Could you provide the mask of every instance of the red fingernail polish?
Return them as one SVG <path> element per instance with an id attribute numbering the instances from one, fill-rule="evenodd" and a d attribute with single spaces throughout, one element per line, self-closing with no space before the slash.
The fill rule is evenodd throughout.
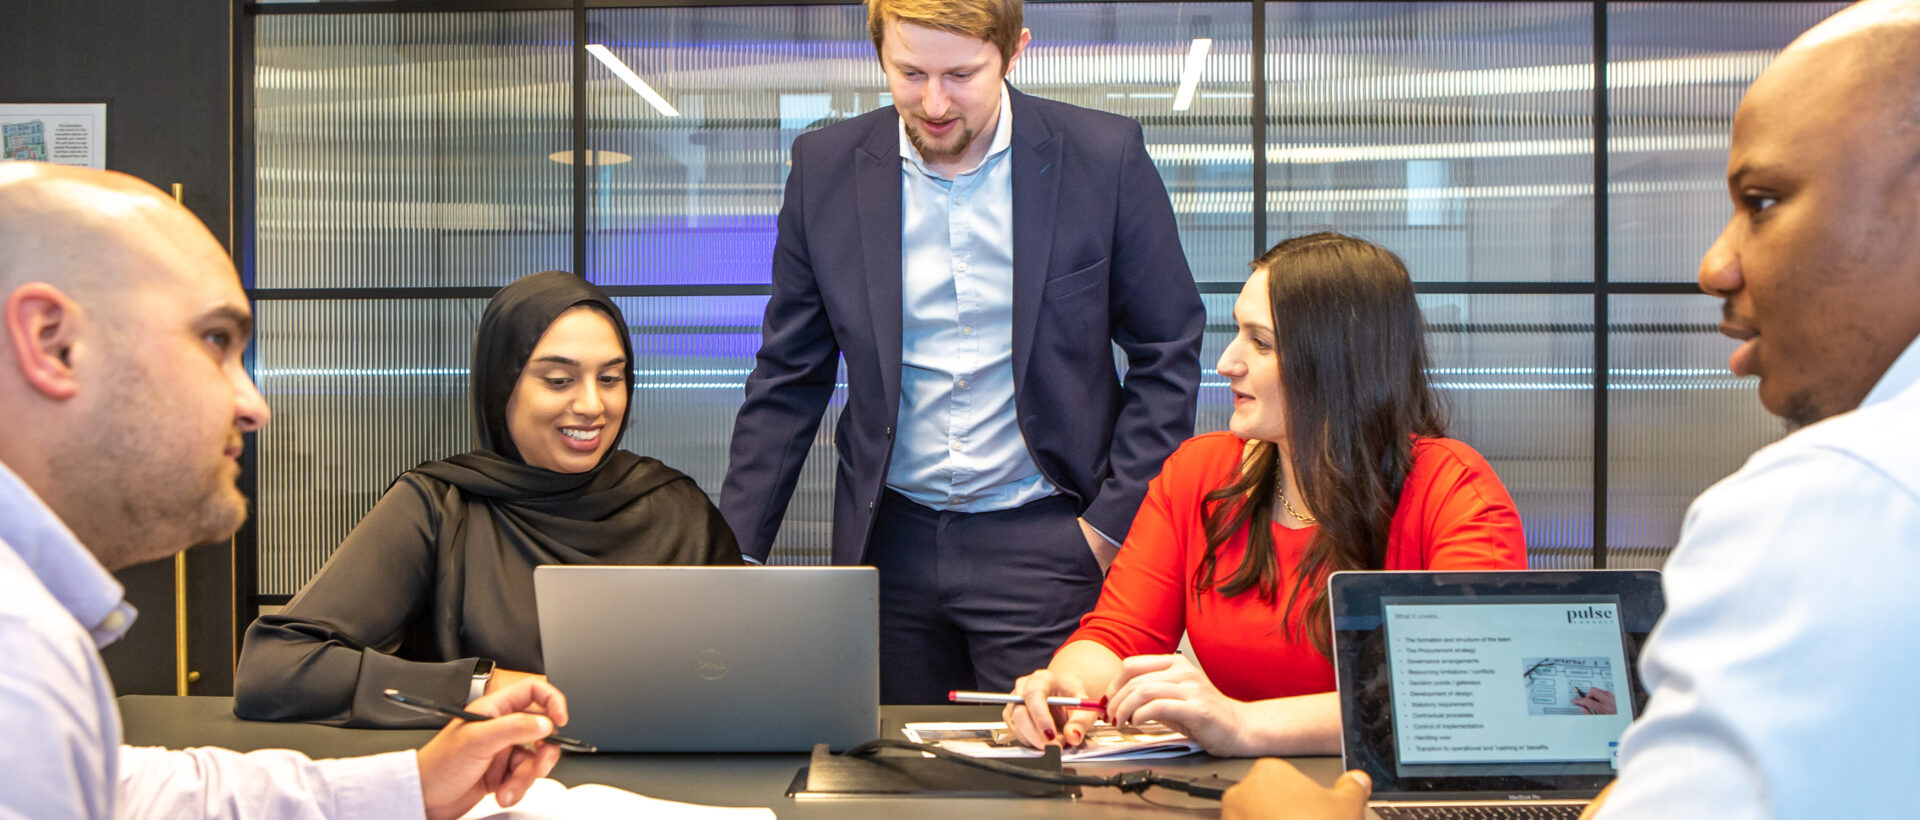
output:
<path id="1" fill-rule="evenodd" d="M 1044 732 L 1046 739 L 1050 741 L 1055 739 L 1055 732 L 1051 729 L 1045 729 Z"/>

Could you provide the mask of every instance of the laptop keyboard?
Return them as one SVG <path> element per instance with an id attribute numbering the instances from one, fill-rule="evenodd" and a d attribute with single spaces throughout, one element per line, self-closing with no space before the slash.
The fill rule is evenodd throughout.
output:
<path id="1" fill-rule="evenodd" d="M 1411 806 L 1373 807 L 1374 811 L 1384 820 L 1577 820 L 1584 809 L 1585 805 L 1515 803 L 1472 806 Z"/>

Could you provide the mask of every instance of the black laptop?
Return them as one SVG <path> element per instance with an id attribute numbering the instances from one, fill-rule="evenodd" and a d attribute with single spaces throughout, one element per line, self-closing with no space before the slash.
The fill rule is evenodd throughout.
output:
<path id="1" fill-rule="evenodd" d="M 1480 572 L 1344 572 L 1331 575 L 1330 585 L 1345 767 L 1365 770 L 1375 784 L 1371 806 L 1381 818 L 1510 817 L 1575 817 L 1615 775 L 1619 738 L 1647 700 L 1636 666 L 1642 645 L 1664 609 L 1658 571 L 1632 570 Z"/>

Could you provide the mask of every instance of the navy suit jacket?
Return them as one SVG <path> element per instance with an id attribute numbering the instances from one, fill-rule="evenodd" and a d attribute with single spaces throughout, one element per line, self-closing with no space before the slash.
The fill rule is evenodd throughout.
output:
<path id="1" fill-rule="evenodd" d="M 1132 119 L 1011 92 L 1013 228 L 1012 362 L 1019 427 L 1037 467 L 1074 500 L 1083 518 L 1107 535 L 1122 539 L 1163 460 L 1192 433 L 1205 313 L 1179 241 L 1169 197 L 1145 150 L 1142 128 Z M 902 190 L 897 111 L 889 106 L 796 138 L 781 212 L 761 347 L 736 420 L 720 507 L 747 557 L 765 561 L 832 392 L 839 358 L 846 360 L 848 394 L 834 437 L 837 460 L 831 558 L 836 565 L 861 563 L 891 457 L 902 369 Z M 1113 343 L 1124 350 L 1127 366 L 1124 384 L 1114 365 Z"/>

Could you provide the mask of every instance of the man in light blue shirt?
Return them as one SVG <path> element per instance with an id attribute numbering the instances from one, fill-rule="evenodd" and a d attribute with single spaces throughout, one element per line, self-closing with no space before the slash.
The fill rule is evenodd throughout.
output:
<path id="1" fill-rule="evenodd" d="M 869 28 L 894 104 L 796 138 L 780 220 L 762 342 L 734 429 L 720 506 L 749 561 L 767 558 L 844 357 L 848 398 L 833 439 L 837 456 L 831 559 L 836 564 L 871 564 L 881 571 L 881 698 L 888 703 L 943 702 L 949 689 L 1008 689 L 1018 676 L 1044 665 L 1097 599 L 1104 572 L 1167 455 L 1192 433 L 1204 312 L 1183 254 L 1169 198 L 1133 120 L 1021 94 L 1005 81 L 1029 41 L 1020 0 L 869 0 Z M 1124 379 L 1114 361 L 1116 345 L 1126 359 Z"/>
<path id="2" fill-rule="evenodd" d="M 1009 151 L 1012 139 L 1011 97 L 1002 84 L 991 139 L 977 164 L 955 173 L 951 164 L 925 158 L 915 146 L 903 119 L 899 123 L 902 194 L 903 316 L 902 366 L 898 423 L 886 483 L 888 488 L 923 508 L 973 513 L 1012 509 L 1058 493 L 1030 458 L 1016 420 L 1012 354 L 1012 190 Z"/>
<path id="3" fill-rule="evenodd" d="M 554 764 L 559 751 L 548 743 L 524 751 L 566 721 L 564 697 L 543 682 L 524 684 L 466 707 L 500 719 L 450 725 L 419 751 L 319 762 L 289 751 L 166 750 L 123 746 L 115 697 L 97 649 L 123 636 L 136 615 L 109 571 L 170 555 L 192 545 L 228 539 L 245 517 L 245 501 L 235 487 L 244 434 L 264 426 L 270 413 L 241 363 L 252 319 L 236 273 L 220 245 L 192 215 L 149 185 L 119 174 L 25 162 L 0 162 L 0 416 L 8 426 L 0 440 L 0 674 L 0 820 L 75 818 L 457 818 L 490 792 L 510 804 Z M 538 703 L 548 714 L 519 714 Z"/>

